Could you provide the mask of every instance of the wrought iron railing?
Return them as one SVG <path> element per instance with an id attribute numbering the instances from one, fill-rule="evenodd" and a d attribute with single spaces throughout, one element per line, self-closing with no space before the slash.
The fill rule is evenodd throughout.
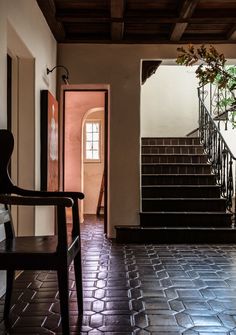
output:
<path id="1" fill-rule="evenodd" d="M 205 152 L 207 153 L 210 164 L 211 163 L 213 171 L 216 177 L 216 181 L 220 188 L 221 192 L 221 196 L 226 199 L 227 206 L 227 210 L 233 214 L 233 226 L 235 222 L 235 208 L 236 203 L 235 194 L 235 165 L 236 158 L 233 154 L 226 142 L 220 130 L 220 125 L 221 121 L 218 119 L 214 121 L 214 115 L 213 111 L 214 105 L 210 104 L 210 110 L 206 107 L 207 103 L 207 99 L 212 95 L 207 91 L 205 86 L 201 86 L 203 87 L 198 88 L 199 104 L 199 131 L 201 143 L 203 144 Z"/>

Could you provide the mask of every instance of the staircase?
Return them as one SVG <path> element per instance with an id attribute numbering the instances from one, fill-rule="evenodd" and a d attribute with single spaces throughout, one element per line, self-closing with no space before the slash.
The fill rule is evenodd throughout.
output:
<path id="1" fill-rule="evenodd" d="M 119 242 L 180 243 L 227 243 L 236 241 L 236 234 L 235 230 L 231 228 L 231 214 L 226 212 L 226 200 L 220 197 L 220 187 L 216 183 L 216 179 L 199 139 L 200 138 L 187 137 L 183 138 L 142 138 L 142 191 L 141 195 L 142 199 L 142 211 L 140 214 L 140 226 L 120 226 L 116 227 L 117 233 L 117 239 Z"/>

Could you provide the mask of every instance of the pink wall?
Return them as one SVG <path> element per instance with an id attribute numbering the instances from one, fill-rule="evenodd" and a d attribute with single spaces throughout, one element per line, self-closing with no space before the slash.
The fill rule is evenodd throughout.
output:
<path id="1" fill-rule="evenodd" d="M 81 183 L 81 170 L 82 152 L 81 154 L 82 146 L 82 125 L 84 117 L 89 110 L 93 108 L 104 108 L 105 104 L 105 96 L 104 92 L 100 92 L 72 91 L 65 91 L 65 135 L 64 142 L 65 140 L 64 153 L 64 184 L 65 190 L 70 191 L 83 191 Z"/>

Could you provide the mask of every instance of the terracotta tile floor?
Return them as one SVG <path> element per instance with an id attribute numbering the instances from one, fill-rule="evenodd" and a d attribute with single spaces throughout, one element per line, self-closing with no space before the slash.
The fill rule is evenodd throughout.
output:
<path id="1" fill-rule="evenodd" d="M 92 217 L 88 217 L 82 226 L 83 254 L 84 304 L 84 316 L 78 319 L 73 271 L 71 271 L 71 295 L 70 304 L 71 326 L 71 334 L 137 335 L 213 335 L 236 335 L 236 245 L 119 245 L 104 238 L 103 233 L 103 224 Z M 1 323 L 0 334 L 61 334 L 60 327 L 60 312 L 57 291 L 56 275 L 52 272 L 25 272 L 15 281 L 14 298 L 11 314 L 11 329 L 7 332 Z M 2 313 L 3 299 L 0 306 Z"/>

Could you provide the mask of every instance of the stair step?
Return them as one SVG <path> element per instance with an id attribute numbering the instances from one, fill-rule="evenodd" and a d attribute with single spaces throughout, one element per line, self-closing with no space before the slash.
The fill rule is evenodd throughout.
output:
<path id="1" fill-rule="evenodd" d="M 195 164 L 175 163 L 144 163 L 146 164 L 142 164 L 142 174 L 206 174 L 210 174 L 211 170 L 211 165 L 207 164 Z"/>
<path id="2" fill-rule="evenodd" d="M 155 185 L 150 185 L 148 186 L 143 186 L 142 189 L 142 197 L 145 198 L 199 198 L 203 197 L 204 198 L 219 198 L 220 196 L 220 187 L 215 185 L 159 185 L 161 186 Z"/>
<path id="3" fill-rule="evenodd" d="M 149 174 L 142 174 L 142 185 L 215 185 L 216 179 L 215 175 L 211 174 L 155 174 L 157 175 Z"/>
<path id="4" fill-rule="evenodd" d="M 207 156 L 202 154 L 203 155 L 196 155 L 184 154 L 186 155 L 180 154 L 157 154 L 159 155 L 153 154 L 142 154 L 142 160 L 141 158 L 143 164 L 150 163 L 177 163 L 192 164 L 207 163 Z"/>
<path id="5" fill-rule="evenodd" d="M 153 145 L 142 145 L 142 154 L 189 154 L 203 154 L 203 147 L 200 145 Z"/>
<path id="6" fill-rule="evenodd" d="M 226 200 L 218 198 L 163 198 L 159 199 L 153 198 L 142 198 L 142 212 L 160 212 L 164 211 L 171 212 L 181 212 L 186 211 L 190 212 L 201 211 L 199 212 L 208 211 L 215 211 L 220 212 L 225 211 L 226 205 Z"/>
<path id="7" fill-rule="evenodd" d="M 142 145 L 198 145 L 200 144 L 200 140 L 199 137 L 167 137 L 161 138 L 149 137 L 146 137 L 142 138 Z"/>
<path id="8" fill-rule="evenodd" d="M 216 244 L 225 243 L 236 243 L 236 229 L 232 228 L 211 228 L 195 227 L 191 228 L 181 227 L 174 227 L 170 228 L 162 227 L 151 227 L 129 226 L 116 226 L 116 241 L 119 243 L 141 243 L 164 244 L 179 244 L 183 243 L 192 244 L 211 243 Z"/>
<path id="9" fill-rule="evenodd" d="M 231 219 L 232 215 L 228 213 L 222 212 L 166 212 L 140 212 L 140 225 L 143 227 L 158 227 L 162 226 L 171 227 L 191 227 L 195 226 L 212 227 L 231 227 Z"/>

